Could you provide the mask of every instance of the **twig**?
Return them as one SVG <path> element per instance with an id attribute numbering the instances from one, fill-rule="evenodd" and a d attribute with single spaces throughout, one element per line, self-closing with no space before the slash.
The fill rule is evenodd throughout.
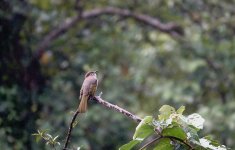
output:
<path id="1" fill-rule="evenodd" d="M 52 146 L 54 150 L 57 150 L 54 143 L 53 145 L 52 145 Z"/>
<path id="2" fill-rule="evenodd" d="M 92 100 L 93 100 L 106 107 L 110 109 L 112 109 L 116 110 L 116 111 L 121 113 L 126 116 L 137 122 L 141 122 L 142 120 L 141 118 L 135 115 L 120 107 L 116 105 L 110 103 L 104 100 L 99 96 L 95 96 Z"/>
<path id="3" fill-rule="evenodd" d="M 190 150 L 194 150 L 194 149 L 191 145 L 179 138 L 172 136 L 164 136 L 160 135 L 162 136 L 158 137 L 147 143 L 145 145 L 138 150 L 144 150 L 142 149 L 146 148 L 153 143 L 161 139 L 165 138 L 169 138 L 169 139 L 178 141 L 182 143 L 190 148 Z"/>
<path id="4" fill-rule="evenodd" d="M 172 136 L 164 136 L 161 138 L 170 138 L 172 140 L 176 140 L 186 145 L 187 145 L 190 149 L 191 150 L 195 149 L 189 144 L 183 140 L 179 138 Z"/>
<path id="5" fill-rule="evenodd" d="M 89 18 L 97 17 L 103 15 L 117 15 L 123 17 L 127 17 L 135 19 L 137 21 L 145 24 L 151 26 L 156 29 L 169 34 L 173 36 L 182 36 L 183 34 L 183 28 L 178 25 L 174 23 L 162 23 L 161 21 L 154 17 L 147 15 L 133 12 L 127 9 L 123 9 L 112 7 L 107 7 L 103 8 L 97 8 L 80 13 L 77 16 L 73 17 L 67 19 L 63 22 L 57 27 L 47 34 L 38 45 L 36 48 L 37 50 L 37 54 L 35 55 L 41 54 L 50 44 L 53 40 L 57 38 L 64 33 L 69 29 L 78 23 L 81 19 L 86 20 L 91 19 Z"/>
<path id="6" fill-rule="evenodd" d="M 156 138 L 155 138 L 149 142 L 144 145 L 144 146 L 139 149 L 140 150 L 142 150 L 146 148 L 153 143 L 161 139 L 162 137 L 161 136 Z"/>
<path id="7" fill-rule="evenodd" d="M 73 117 L 70 124 L 69 131 L 68 131 L 66 139 L 63 150 L 66 150 L 68 145 L 71 134 L 73 128 L 73 124 L 76 119 L 76 118 L 79 113 L 78 109 L 77 109 L 73 116 Z"/>

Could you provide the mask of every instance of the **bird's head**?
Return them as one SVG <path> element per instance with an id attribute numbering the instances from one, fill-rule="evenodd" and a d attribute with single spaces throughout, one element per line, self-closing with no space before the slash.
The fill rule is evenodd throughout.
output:
<path id="1" fill-rule="evenodd" d="M 97 76 L 97 72 L 99 71 L 90 71 L 86 73 L 85 78 L 89 77 L 90 76 Z"/>

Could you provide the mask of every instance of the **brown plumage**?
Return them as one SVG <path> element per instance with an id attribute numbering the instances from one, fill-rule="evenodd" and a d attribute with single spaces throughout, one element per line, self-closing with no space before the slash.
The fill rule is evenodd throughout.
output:
<path id="1" fill-rule="evenodd" d="M 89 99 L 93 97 L 96 91 L 98 85 L 97 74 L 96 76 L 96 71 L 92 71 L 87 73 L 86 72 L 85 79 L 83 82 L 80 92 L 80 103 L 78 109 L 80 113 L 85 113 L 87 109 L 87 103 Z"/>

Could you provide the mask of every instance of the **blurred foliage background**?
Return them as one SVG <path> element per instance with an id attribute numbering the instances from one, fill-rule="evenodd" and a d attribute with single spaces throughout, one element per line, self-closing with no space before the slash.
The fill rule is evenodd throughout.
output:
<path id="1" fill-rule="evenodd" d="M 222 1 L 216 0 L 133 0 L 129 1 L 107 0 L 94 1 L 96 0 L 81 1 L 78 8 L 75 0 L 1 0 L 0 5 L 0 137 L 0 144 L 2 149 L 51 149 L 42 142 L 36 143 L 32 134 L 38 129 L 49 129 L 51 134 L 60 136 L 59 140 L 64 142 L 68 126 L 72 116 L 71 111 L 75 110 L 78 105 L 79 92 L 86 70 L 99 70 L 99 78 L 100 82 L 98 92 L 103 92 L 103 98 L 128 110 L 140 116 L 148 114 L 155 114 L 162 104 L 167 104 L 177 107 L 186 105 L 186 113 L 198 112 L 206 119 L 204 133 L 200 134 L 210 134 L 220 140 L 224 144 L 231 148 L 235 148 L 235 59 L 235 0 Z M 79 117 L 79 121 L 72 135 L 71 147 L 81 146 L 87 149 L 116 149 L 131 139 L 136 123 L 121 115 L 94 103 L 90 102 L 88 112 L 84 115 Z M 151 16 L 165 23 L 173 23 L 179 25 L 183 32 L 179 35 L 163 32 L 140 21 L 114 14 L 102 15 L 87 19 L 82 19 L 66 30 L 64 30 L 52 40 L 44 40 L 50 43 L 41 49 L 40 44 L 50 32 L 59 28 L 62 24 L 83 12 L 109 6 Z"/>

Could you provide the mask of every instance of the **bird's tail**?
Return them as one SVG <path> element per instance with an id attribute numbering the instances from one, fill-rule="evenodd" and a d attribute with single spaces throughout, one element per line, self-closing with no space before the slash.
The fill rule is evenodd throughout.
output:
<path id="1" fill-rule="evenodd" d="M 87 110 L 87 104 L 88 98 L 89 97 L 85 96 L 81 98 L 81 101 L 78 108 L 80 114 L 81 113 L 85 113 Z"/>

